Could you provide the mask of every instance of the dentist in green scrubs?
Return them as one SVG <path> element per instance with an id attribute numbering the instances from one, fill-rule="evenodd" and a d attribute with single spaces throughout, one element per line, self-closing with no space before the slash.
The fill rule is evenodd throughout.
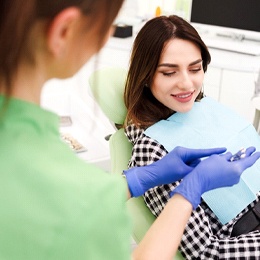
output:
<path id="1" fill-rule="evenodd" d="M 193 205 L 199 202 L 201 194 L 208 190 L 225 186 L 231 186 L 237 183 L 242 172 L 253 164 L 260 156 L 252 146 L 246 150 L 247 157 L 239 161 L 230 162 L 231 154 L 225 153 L 225 148 L 216 148 L 200 150 L 194 150 L 178 147 L 160 160 L 151 165 L 132 169 L 122 173 L 122 177 L 110 175 L 78 158 L 60 138 L 58 124 L 58 116 L 40 107 L 41 90 L 46 81 L 53 78 L 67 78 L 73 76 L 105 43 L 111 33 L 111 26 L 122 4 L 122 0 L 75 0 L 29 0 L 25 1 L 15 0 L 2 0 L 0 4 L 0 178 L 0 259 L 38 260 L 61 259 L 116 260 L 131 259 L 171 259 L 176 252 L 183 230 L 192 210 Z M 166 183 L 171 183 L 181 177 L 183 181 L 177 194 L 171 194 L 172 198 L 131 257 L 130 246 L 131 225 L 127 212 L 125 202 L 127 198 L 140 196 L 149 188 Z M 210 157 L 201 162 L 201 157 Z"/>

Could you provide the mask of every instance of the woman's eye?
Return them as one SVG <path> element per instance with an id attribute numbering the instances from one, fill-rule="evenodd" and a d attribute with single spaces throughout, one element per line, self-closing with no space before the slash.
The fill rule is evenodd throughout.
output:
<path id="1" fill-rule="evenodd" d="M 195 73 L 201 71 L 202 68 L 200 66 L 199 68 L 195 68 L 190 70 L 190 71 Z"/>
<path id="2" fill-rule="evenodd" d="M 162 72 L 163 75 L 166 76 L 170 77 L 171 76 L 175 74 L 177 72 L 173 71 L 175 72 Z"/>

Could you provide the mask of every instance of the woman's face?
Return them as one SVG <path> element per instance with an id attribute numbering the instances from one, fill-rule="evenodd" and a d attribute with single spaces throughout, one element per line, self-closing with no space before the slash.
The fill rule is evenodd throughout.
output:
<path id="1" fill-rule="evenodd" d="M 173 39 L 167 42 L 161 54 L 157 69 L 155 73 L 151 87 L 151 91 L 155 98 L 167 107 L 176 112 L 188 112 L 192 107 L 196 98 L 200 92 L 204 77 L 201 52 L 199 47 L 190 41 L 179 39 Z"/>

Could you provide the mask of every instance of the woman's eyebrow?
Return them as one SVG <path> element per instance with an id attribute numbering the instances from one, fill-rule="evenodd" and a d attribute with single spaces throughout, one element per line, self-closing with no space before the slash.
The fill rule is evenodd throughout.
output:
<path id="1" fill-rule="evenodd" d="M 168 67 L 172 68 L 179 67 L 179 65 L 178 64 L 168 63 L 161 63 L 163 64 L 159 64 L 158 67 Z M 201 60 L 203 59 L 200 59 L 196 60 L 190 63 L 189 66 L 195 65 L 203 61 Z"/>
<path id="2" fill-rule="evenodd" d="M 202 62 L 202 59 L 199 59 L 189 64 L 189 66 L 191 66 L 199 63 Z"/>

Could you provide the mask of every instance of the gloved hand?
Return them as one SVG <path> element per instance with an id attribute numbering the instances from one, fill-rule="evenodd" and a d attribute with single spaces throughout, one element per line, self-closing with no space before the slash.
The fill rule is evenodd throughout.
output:
<path id="1" fill-rule="evenodd" d="M 144 194 L 149 189 L 160 185 L 172 183 L 176 181 L 181 179 L 193 170 L 200 162 L 200 158 L 209 156 L 213 154 L 217 154 L 225 152 L 227 148 L 200 149 L 191 149 L 180 147 L 175 147 L 171 152 L 166 155 L 161 159 L 149 165 L 141 167 L 135 167 L 124 171 L 124 174 L 126 177 L 130 192 L 133 197 L 137 197 Z"/>
<path id="2" fill-rule="evenodd" d="M 241 175 L 243 171 L 254 164 L 260 157 L 260 152 L 252 154 L 256 149 L 253 147 L 249 147 L 246 151 L 246 157 L 242 159 L 235 161 L 230 161 L 232 154 L 229 152 L 225 154 L 219 155 L 212 155 L 208 158 L 204 160 L 189 174 L 184 178 L 180 185 L 173 190 L 170 194 L 171 198 L 176 193 L 180 194 L 184 197 L 189 201 L 190 201 L 194 210 L 199 205 L 201 200 L 201 195 L 205 192 L 214 189 L 227 186 L 232 186 L 238 183 Z"/>

